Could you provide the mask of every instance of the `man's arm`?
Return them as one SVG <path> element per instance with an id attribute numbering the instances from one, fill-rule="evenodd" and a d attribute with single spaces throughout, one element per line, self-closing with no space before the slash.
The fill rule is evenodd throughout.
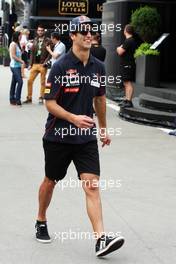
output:
<path id="1" fill-rule="evenodd" d="M 60 54 L 57 52 L 53 52 L 51 49 L 50 45 L 48 46 L 46 46 L 47 51 L 49 52 L 53 59 L 55 59 L 59 58 Z"/>
<path id="2" fill-rule="evenodd" d="M 119 56 L 121 56 L 129 49 L 131 41 L 127 39 L 126 39 L 122 45 L 118 47 L 117 48 L 116 50 Z"/>
<path id="3" fill-rule="evenodd" d="M 57 104 L 56 100 L 46 100 L 45 104 L 48 111 L 57 118 L 65 120 L 75 125 L 76 127 L 81 128 L 90 128 L 94 126 L 94 120 L 91 118 L 87 116 L 83 115 L 76 115 L 69 112 L 64 109 L 64 108 Z"/>
<path id="4" fill-rule="evenodd" d="M 48 52 L 47 47 L 47 46 L 52 44 L 51 39 L 47 38 L 46 38 L 43 43 L 42 52 L 45 59 L 42 65 L 45 67 L 52 57 L 50 53 Z"/>
<path id="5" fill-rule="evenodd" d="M 36 39 L 34 39 L 32 47 L 30 53 L 29 66 L 29 70 L 33 65 L 34 60 L 34 56 L 36 49 L 36 44 L 37 46 L 36 41 Z"/>
<path id="6" fill-rule="evenodd" d="M 124 54 L 126 50 L 122 47 L 122 45 L 118 47 L 117 48 L 116 50 L 118 55 L 121 56 Z"/>
<path id="7" fill-rule="evenodd" d="M 49 60 L 50 62 L 51 56 L 49 53 L 43 64 L 44 68 L 48 62 Z"/>
<path id="8" fill-rule="evenodd" d="M 106 115 L 106 99 L 105 95 L 101 95 L 103 96 L 96 96 L 94 99 L 94 106 L 95 110 L 98 120 L 99 127 L 100 133 L 100 139 L 102 142 L 103 143 L 102 146 L 103 147 L 106 145 L 110 145 L 111 141 L 111 140 L 108 135 L 107 132 Z"/>

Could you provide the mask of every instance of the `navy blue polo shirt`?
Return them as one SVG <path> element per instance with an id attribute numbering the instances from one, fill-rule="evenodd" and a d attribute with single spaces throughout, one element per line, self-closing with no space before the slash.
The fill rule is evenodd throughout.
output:
<path id="1" fill-rule="evenodd" d="M 97 96 L 101 96 L 105 95 L 105 68 L 103 63 L 91 55 L 86 66 L 75 56 L 71 50 L 67 54 L 63 55 L 58 61 L 56 61 L 51 70 L 47 82 L 44 98 L 46 100 L 56 100 L 57 103 L 67 111 L 77 115 L 85 115 L 93 118 L 93 98 Z M 46 125 L 45 133 L 43 138 L 48 141 L 64 143 L 75 144 L 81 144 L 96 140 L 97 130 L 95 126 L 90 129 L 80 129 L 75 126 L 67 121 L 62 119 L 58 119 L 50 113 L 49 113 Z"/>

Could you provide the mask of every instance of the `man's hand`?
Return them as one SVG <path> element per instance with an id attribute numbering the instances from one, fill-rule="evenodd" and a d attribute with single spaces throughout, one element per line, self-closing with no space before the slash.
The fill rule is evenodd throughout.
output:
<path id="1" fill-rule="evenodd" d="M 45 104 L 47 108 L 48 111 L 53 115 L 59 119 L 62 119 L 67 121 L 75 125 L 76 127 L 81 128 L 91 128 L 95 126 L 95 123 L 93 119 L 85 115 L 76 115 L 65 110 L 64 108 L 57 104 L 58 103 L 54 100 L 46 100 Z"/>
<path id="2" fill-rule="evenodd" d="M 49 53 L 51 50 L 51 46 L 49 44 L 47 47 L 46 45 L 46 49 Z"/>
<path id="3" fill-rule="evenodd" d="M 94 120 L 91 118 L 85 115 L 74 115 L 72 122 L 76 127 L 81 128 L 92 128 L 95 124 Z"/>
<path id="4" fill-rule="evenodd" d="M 103 144 L 102 145 L 103 148 L 106 144 L 107 145 L 109 146 L 111 142 L 111 140 L 109 136 L 109 135 L 106 134 L 106 129 L 103 129 L 103 132 L 102 129 L 100 129 L 100 140 Z"/>
<path id="5" fill-rule="evenodd" d="M 122 56 L 126 51 L 123 47 L 123 45 L 122 45 L 118 47 L 117 47 L 116 51 L 119 56 Z"/>
<path id="6" fill-rule="evenodd" d="M 44 63 L 40 65 L 45 68 L 47 67 L 47 66 L 46 62 L 44 62 Z"/>

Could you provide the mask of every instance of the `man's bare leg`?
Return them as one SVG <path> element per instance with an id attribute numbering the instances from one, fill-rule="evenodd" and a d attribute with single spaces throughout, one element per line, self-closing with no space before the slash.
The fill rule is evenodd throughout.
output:
<path id="1" fill-rule="evenodd" d="M 87 212 L 92 225 L 94 231 L 97 238 L 101 237 L 101 236 L 104 232 L 103 220 L 102 213 L 102 208 L 100 194 L 98 185 L 99 179 L 99 177 L 93 174 L 88 174 L 84 173 L 80 175 L 80 177 L 82 181 L 82 185 L 85 192 L 86 198 L 86 202 Z"/>
<path id="2" fill-rule="evenodd" d="M 103 223 L 102 210 L 101 201 L 98 184 L 99 177 L 95 175 L 91 174 L 86 174 L 86 173 L 80 175 L 83 185 L 82 183 L 86 196 L 86 203 L 88 215 L 92 224 L 97 240 L 96 245 L 96 256 L 100 257 L 108 254 L 114 251 L 119 249 L 124 243 L 124 238 L 120 236 L 111 237 L 105 235 Z"/>
<path id="3" fill-rule="evenodd" d="M 41 185 L 39 191 L 39 208 L 37 220 L 40 221 L 46 221 L 46 212 L 51 200 L 54 188 L 56 184 L 54 181 L 49 180 L 49 178 L 45 177 L 44 180 Z"/>
<path id="4" fill-rule="evenodd" d="M 45 177 L 40 187 L 39 192 L 39 208 L 37 220 L 35 225 L 36 233 L 36 240 L 42 243 L 50 243 L 51 241 L 51 239 L 49 235 L 47 227 L 47 223 L 46 212 L 49 205 L 50 204 L 54 188 L 56 183 L 55 182 L 50 180 L 49 178 Z"/>
<path id="5" fill-rule="evenodd" d="M 133 96 L 134 92 L 134 88 L 132 84 L 133 83 L 129 81 L 125 81 L 124 83 L 125 89 L 126 100 L 131 101 L 132 101 Z"/>

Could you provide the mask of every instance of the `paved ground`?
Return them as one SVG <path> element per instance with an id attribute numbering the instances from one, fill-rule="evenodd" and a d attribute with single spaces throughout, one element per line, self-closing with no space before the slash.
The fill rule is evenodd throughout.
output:
<path id="1" fill-rule="evenodd" d="M 109 179 L 121 181 L 121 187 L 102 190 L 102 197 L 106 230 L 114 232 L 122 232 L 126 239 L 126 243 L 122 249 L 106 258 L 98 260 L 94 255 L 94 241 L 89 239 L 68 239 L 62 242 L 58 235 L 74 232 L 77 237 L 82 232 L 91 232 L 91 227 L 87 218 L 84 203 L 84 195 L 81 188 L 66 188 L 63 192 L 60 186 L 56 188 L 52 204 L 48 212 L 49 230 L 55 239 L 51 245 L 42 245 L 34 240 L 34 224 L 36 216 L 38 187 L 43 177 L 43 154 L 41 144 L 41 139 L 47 114 L 43 106 L 39 106 L 37 102 L 38 90 L 38 81 L 36 82 L 34 104 L 30 106 L 25 106 L 18 108 L 9 105 L 8 100 L 9 87 L 11 76 L 9 68 L 0 67 L 0 79 L 1 83 L 0 94 L 0 173 L 1 177 L 0 192 L 0 264 L 55 264 L 62 263 L 67 264 L 114 263 L 125 264 L 168 264 L 175 263 L 176 255 L 176 216 L 175 212 L 176 196 L 176 164 L 175 160 L 176 154 L 176 138 L 170 136 L 155 128 L 133 124 L 120 120 L 115 110 L 108 108 L 108 119 L 109 127 L 122 129 L 122 135 L 113 137 L 113 142 L 111 147 L 101 150 L 102 179 Z M 71 165 L 66 179 L 76 179 L 76 172 Z M 26 80 L 23 90 L 23 99 L 26 93 Z"/>

